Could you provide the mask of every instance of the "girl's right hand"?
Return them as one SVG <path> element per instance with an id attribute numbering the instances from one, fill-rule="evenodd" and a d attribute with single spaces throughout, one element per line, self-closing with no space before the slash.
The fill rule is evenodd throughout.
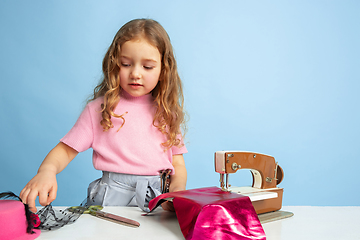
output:
<path id="1" fill-rule="evenodd" d="M 44 160 L 39 168 L 38 173 L 33 179 L 31 179 L 21 192 L 20 197 L 24 203 L 28 205 L 31 211 L 36 212 L 35 201 L 37 196 L 39 196 L 39 203 L 44 206 L 48 205 L 55 200 L 57 191 L 57 186 L 56 175 L 64 169 L 75 157 L 78 153 L 77 151 L 65 144 L 60 141 L 49 153 Z"/>
<path id="2" fill-rule="evenodd" d="M 32 212 L 36 213 L 37 210 L 35 206 L 35 201 L 37 196 L 39 196 L 39 203 L 44 206 L 48 205 L 55 200 L 57 191 L 57 187 L 56 174 L 50 171 L 41 171 L 30 180 L 20 193 L 20 197 L 23 203 L 27 204 Z"/>

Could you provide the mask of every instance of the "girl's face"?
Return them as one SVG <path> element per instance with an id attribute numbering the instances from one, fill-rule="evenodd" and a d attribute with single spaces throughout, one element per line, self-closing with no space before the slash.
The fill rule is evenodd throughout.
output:
<path id="1" fill-rule="evenodd" d="M 139 39 L 133 40 L 125 42 L 122 46 L 120 55 L 121 59 L 120 74 L 120 87 L 133 97 L 137 97 L 145 95 L 150 93 L 156 86 L 159 80 L 161 69 L 161 57 L 159 52 L 157 48 L 147 42 L 143 37 Z"/>

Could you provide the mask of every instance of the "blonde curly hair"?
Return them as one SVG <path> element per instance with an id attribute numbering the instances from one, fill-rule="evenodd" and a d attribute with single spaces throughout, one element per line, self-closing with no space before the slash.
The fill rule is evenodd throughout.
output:
<path id="1" fill-rule="evenodd" d="M 110 46 L 105 55 L 102 66 L 103 72 L 103 78 L 99 85 L 95 87 L 93 96 L 90 101 L 100 97 L 104 97 L 104 101 L 102 105 L 102 119 L 100 123 L 105 131 L 113 127 L 111 117 L 122 118 L 125 124 L 124 114 L 120 115 L 115 114 L 114 110 L 120 99 L 119 91 L 121 91 L 119 74 L 121 65 L 120 56 L 121 46 L 128 41 L 143 38 L 158 49 L 161 56 L 161 71 L 158 84 L 151 93 L 155 100 L 156 110 L 153 121 L 153 125 L 159 129 L 167 137 L 167 141 L 162 144 L 166 150 L 174 146 L 182 146 L 180 138 L 184 138 L 186 130 L 183 92 L 182 87 L 182 83 L 177 70 L 177 66 L 169 36 L 163 27 L 157 21 L 150 19 L 135 19 L 122 26 L 115 36 Z"/>

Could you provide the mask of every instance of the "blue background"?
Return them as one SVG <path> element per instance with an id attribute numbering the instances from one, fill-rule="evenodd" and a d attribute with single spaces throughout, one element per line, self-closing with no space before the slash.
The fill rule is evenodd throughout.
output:
<path id="1" fill-rule="evenodd" d="M 72 127 L 101 76 L 101 64 L 103 57 L 115 34 L 122 25 L 131 19 L 145 17 L 153 18 L 161 23 L 170 35 L 177 59 L 179 69 L 184 85 L 186 108 L 189 115 L 187 141 L 189 153 L 185 155 L 188 172 L 188 188 L 218 186 L 219 175 L 214 171 L 214 152 L 221 150 L 246 150 L 272 155 L 284 169 L 285 179 L 279 186 L 285 188 L 283 205 L 346 206 L 360 206 L 359 175 L 360 119 L 359 106 L 360 75 L 359 71 L 360 41 L 360 2 L 347 0 L 301 1 L 76 1 L 15 1 L 5 0 L 0 2 L 0 77 L 1 81 L 0 120 L 0 191 L 13 191 L 17 194 L 35 174 L 44 157 Z M 77 205 L 86 197 L 86 189 L 89 182 L 101 176 L 100 172 L 93 169 L 91 159 L 92 152 L 89 150 L 78 155 L 58 177 L 59 190 L 54 205 Z M 240 186 L 252 184 L 249 170 L 243 170 L 230 177 L 230 184 Z"/>

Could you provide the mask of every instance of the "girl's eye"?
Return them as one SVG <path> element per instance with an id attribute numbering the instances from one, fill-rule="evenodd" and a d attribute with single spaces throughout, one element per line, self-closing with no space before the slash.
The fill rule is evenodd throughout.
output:
<path id="1" fill-rule="evenodd" d="M 149 66 L 144 66 L 144 68 L 149 70 L 154 68 L 155 67 Z"/>
<path id="2" fill-rule="evenodd" d="M 125 63 L 121 63 L 121 66 L 126 67 L 130 66 L 130 64 Z"/>

